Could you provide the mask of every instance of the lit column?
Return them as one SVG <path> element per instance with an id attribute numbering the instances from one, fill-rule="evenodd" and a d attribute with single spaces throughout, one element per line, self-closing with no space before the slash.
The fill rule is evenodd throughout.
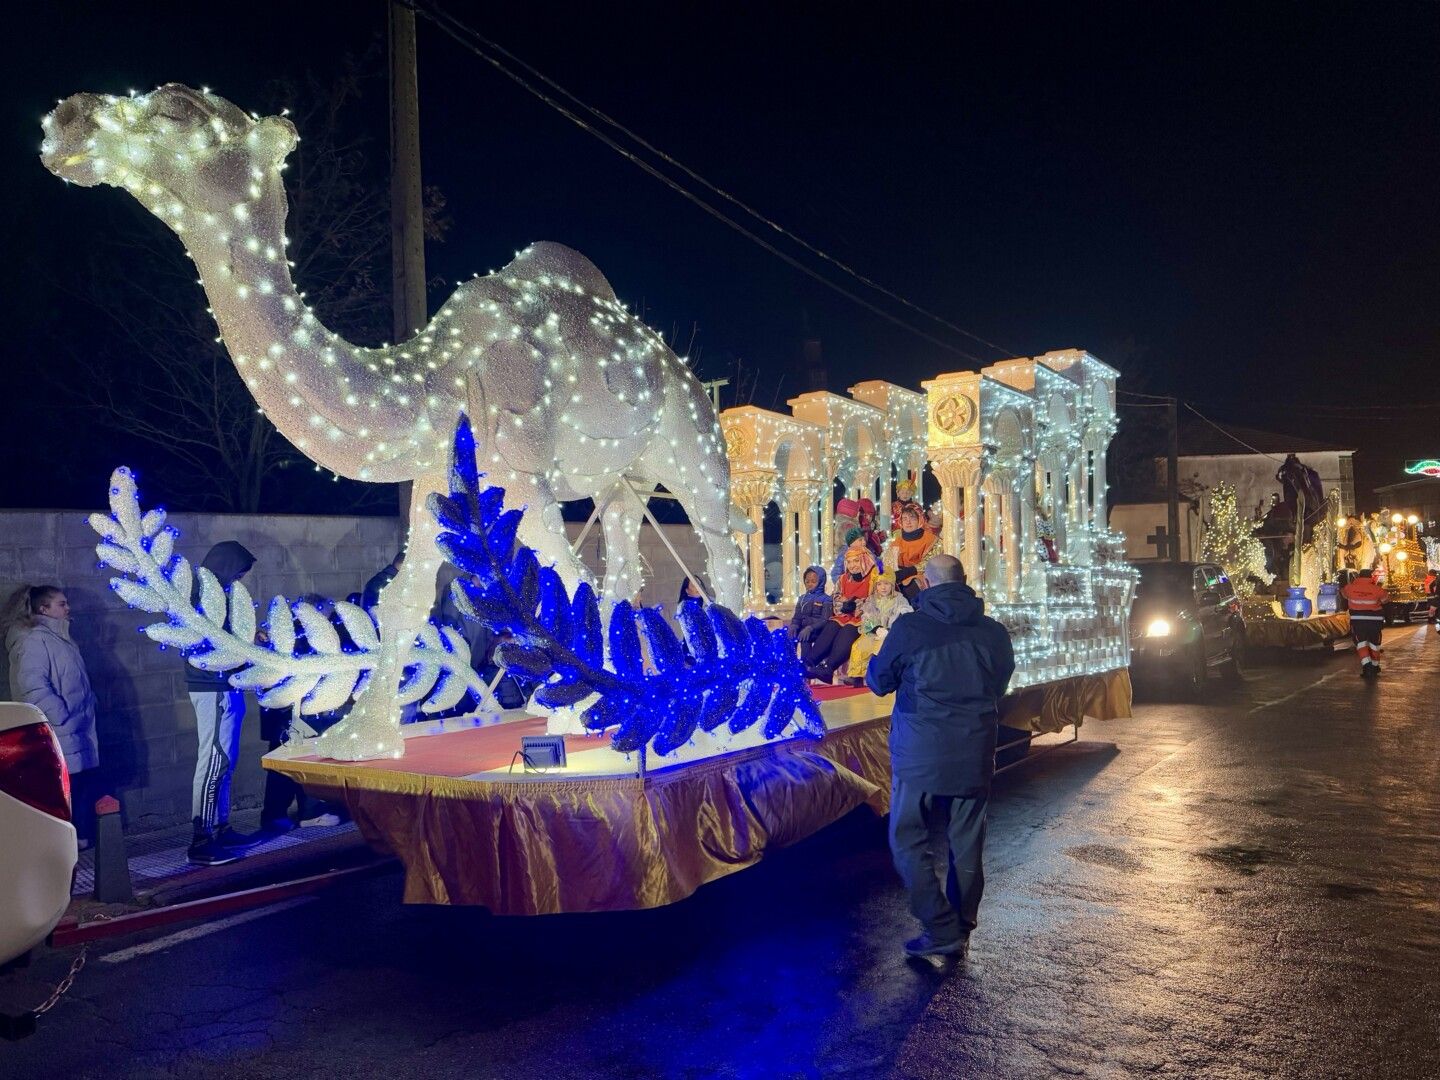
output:
<path id="1" fill-rule="evenodd" d="M 821 522 L 820 545 L 823 565 L 827 567 L 832 565 L 836 555 L 834 536 L 834 481 L 836 474 L 836 468 L 833 460 L 827 459 L 824 463 L 825 480 L 822 485 L 821 500 Z"/>
<path id="2" fill-rule="evenodd" d="M 982 452 L 979 446 L 938 450 L 932 460 L 932 468 L 941 486 L 941 498 L 944 517 L 942 536 L 942 550 L 947 554 L 960 558 L 969 582 L 978 583 L 981 567 L 979 517 L 980 485 L 982 470 Z M 963 513 L 963 527 L 957 527 Z"/>
<path id="3" fill-rule="evenodd" d="M 797 576 L 802 575 L 804 569 L 816 564 L 819 559 L 815 535 L 816 507 L 823 486 L 817 481 L 796 481 L 787 485 L 788 513 L 792 513 L 798 517 L 797 533 L 795 538 L 798 542 Z M 801 583 L 797 583 L 792 594 L 798 597 L 801 591 Z"/>
<path id="4" fill-rule="evenodd" d="M 1020 600 L 1023 581 L 1024 553 L 1023 548 L 1022 499 L 1019 493 L 1017 477 L 1013 473 L 1006 476 L 1003 482 L 1005 507 L 1003 525 L 1005 545 L 1006 593 L 1008 602 L 1014 603 Z"/>
<path id="5" fill-rule="evenodd" d="M 1015 599 L 1023 599 L 1034 593 L 1034 569 L 1038 564 L 1037 541 L 1034 517 L 1036 462 L 1032 456 L 1022 458 L 1022 465 L 1013 488 L 1018 504 L 1018 536 L 1016 554 L 1019 564 L 1021 579 L 1021 595 Z"/>
<path id="6" fill-rule="evenodd" d="M 1085 489 L 1085 451 L 1082 446 L 1075 454 L 1070 463 L 1068 471 L 1070 484 L 1069 521 L 1072 531 L 1070 539 L 1072 562 L 1079 565 L 1089 564 L 1088 534 L 1086 529 L 1088 510 Z"/>
<path id="7" fill-rule="evenodd" d="M 744 510 L 754 529 L 745 539 L 748 556 L 749 585 L 747 597 L 747 608 L 757 611 L 766 607 L 764 572 L 764 512 L 775 491 L 777 477 L 774 472 L 754 471 L 731 476 L 731 493 L 733 501 Z"/>
<path id="8" fill-rule="evenodd" d="M 1065 474 L 1061 472 L 1059 456 L 1052 456 L 1045 459 L 1041 467 L 1042 472 L 1041 479 L 1049 521 L 1053 530 L 1058 562 L 1063 563 L 1073 562 L 1069 548 L 1068 507 L 1065 501 Z"/>
<path id="9" fill-rule="evenodd" d="M 796 553 L 799 540 L 798 516 L 793 503 L 793 495 L 787 483 L 777 497 L 781 521 L 780 541 L 781 545 L 782 578 L 780 602 L 784 604 L 793 603 L 798 595 L 797 582 Z"/>
<path id="10" fill-rule="evenodd" d="M 875 494 L 875 471 L 867 462 L 857 467 L 854 473 L 852 483 L 854 488 L 857 493 L 855 497 L 860 500 L 869 499 L 873 505 Z"/>
<path id="11" fill-rule="evenodd" d="M 893 461 L 884 467 L 880 478 L 881 483 L 877 508 L 878 520 L 888 532 L 891 526 L 892 500 L 895 466 Z"/>
<path id="12" fill-rule="evenodd" d="M 1109 431 L 1101 438 L 1096 454 L 1094 472 L 1095 494 L 1094 519 L 1097 529 L 1108 529 L 1107 461 L 1109 441 L 1113 436 L 1113 431 Z"/>

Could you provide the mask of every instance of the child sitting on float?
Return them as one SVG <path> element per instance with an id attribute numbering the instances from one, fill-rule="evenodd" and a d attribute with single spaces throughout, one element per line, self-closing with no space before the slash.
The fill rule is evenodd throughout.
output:
<path id="1" fill-rule="evenodd" d="M 826 591 L 827 575 L 822 566 L 812 565 L 805 570 L 803 581 L 805 592 L 798 599 L 789 628 L 790 638 L 803 643 L 809 641 L 819 629 L 828 622 L 832 614 L 832 600 Z"/>
<path id="2" fill-rule="evenodd" d="M 888 572 L 876 575 L 870 594 L 861 608 L 860 636 L 851 648 L 846 673 L 848 682 L 857 684 L 863 681 L 870 660 L 876 654 L 895 619 L 914 610 L 906 598 L 896 590 L 895 574 Z"/>
<path id="3" fill-rule="evenodd" d="M 837 669 L 848 660 L 851 648 L 860 634 L 860 608 L 869 597 L 876 572 L 875 560 L 862 539 L 857 539 L 844 552 L 844 572 L 838 581 L 832 598 L 833 613 L 829 621 L 817 630 L 803 649 L 802 657 L 809 678 L 830 683 Z"/>

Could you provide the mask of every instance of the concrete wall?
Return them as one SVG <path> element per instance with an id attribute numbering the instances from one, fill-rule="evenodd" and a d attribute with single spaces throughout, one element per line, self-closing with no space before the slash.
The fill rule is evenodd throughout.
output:
<path id="1" fill-rule="evenodd" d="M 59 584 L 72 604 L 72 635 L 82 651 L 97 697 L 101 758 L 122 803 L 127 830 L 140 831 L 182 823 L 190 817 L 190 786 L 196 753 L 195 722 L 185 688 L 183 659 L 174 651 L 162 650 L 137 630 L 153 617 L 127 607 L 108 587 L 109 573 L 98 568 L 94 535 L 81 511 L 0 511 L 0 599 L 22 584 Z M 213 542 L 237 538 L 258 557 L 245 583 L 262 606 L 278 593 L 292 600 L 311 592 L 337 598 L 359 591 L 374 572 L 390 561 L 401 539 L 396 519 L 328 516 L 173 514 L 170 520 L 180 531 L 180 552 L 197 564 Z M 253 695 L 247 695 L 248 710 L 233 793 L 236 808 L 258 805 L 263 787 L 258 716 Z M 649 524 L 641 537 L 642 556 L 653 575 L 642 599 L 672 612 L 683 575 Z M 696 572 L 704 573 L 704 551 L 689 526 L 665 526 L 672 543 Z M 595 529 L 581 554 L 592 567 L 600 567 L 603 546 Z M 0 662 L 0 699 L 9 698 L 8 663 Z"/>
<path id="2" fill-rule="evenodd" d="M 1163 502 L 1112 504 L 1109 509 L 1109 528 L 1124 535 L 1126 559 L 1133 562 L 1159 559 L 1163 557 L 1156 545 L 1146 538 L 1156 534 L 1157 528 L 1168 528 L 1168 504 Z M 1191 511 L 1187 503 L 1182 502 L 1180 509 L 1180 559 L 1185 562 L 1194 559 L 1199 548 L 1199 533 L 1198 516 Z"/>

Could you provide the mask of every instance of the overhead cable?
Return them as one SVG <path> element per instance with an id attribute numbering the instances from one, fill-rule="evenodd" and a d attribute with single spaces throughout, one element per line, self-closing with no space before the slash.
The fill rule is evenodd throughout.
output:
<path id="1" fill-rule="evenodd" d="M 396 0 L 431 22 L 453 39 L 573 123 L 700 208 L 799 271 L 885 319 L 938 346 L 981 365 L 986 361 L 905 321 L 819 273 L 778 248 L 697 195 L 624 146 L 486 51 L 486 47 L 499 51 L 593 115 L 622 132 L 756 218 L 876 290 L 959 333 L 1009 356 L 1014 353 L 959 327 L 871 281 L 838 260 L 815 248 L 723 191 L 580 99 L 431 3 L 420 0 Z"/>

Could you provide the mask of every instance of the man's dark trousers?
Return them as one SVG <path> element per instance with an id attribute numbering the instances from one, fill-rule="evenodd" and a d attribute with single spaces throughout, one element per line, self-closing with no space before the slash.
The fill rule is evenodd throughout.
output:
<path id="1" fill-rule="evenodd" d="M 967 938 L 976 925 L 984 883 L 982 857 L 986 823 L 986 796 L 968 797 L 930 794 L 897 778 L 892 783 L 890 819 L 890 841 L 896 868 L 909 894 L 911 910 L 934 942 L 948 943 Z"/>

